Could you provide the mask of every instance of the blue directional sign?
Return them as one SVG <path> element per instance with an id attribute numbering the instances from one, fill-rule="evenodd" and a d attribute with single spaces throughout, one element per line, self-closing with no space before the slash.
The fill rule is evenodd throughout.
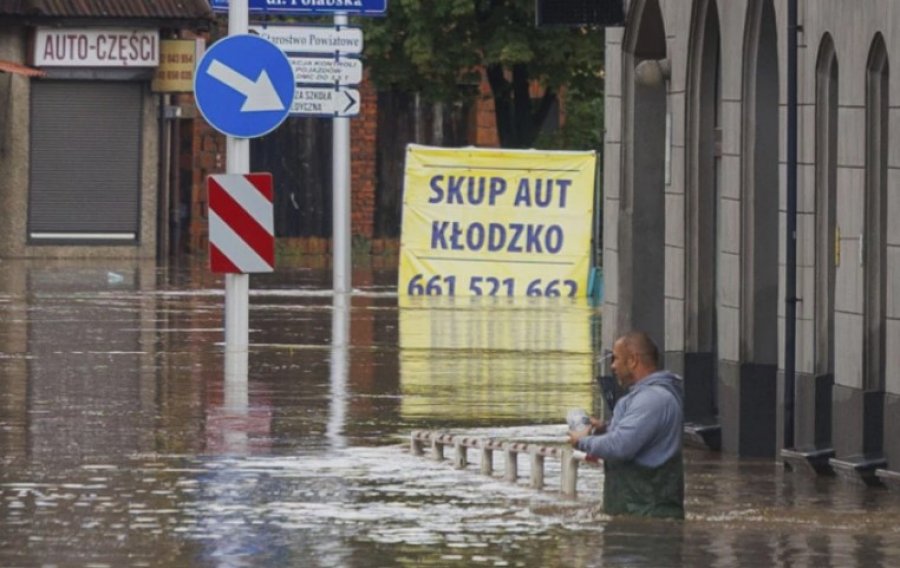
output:
<path id="1" fill-rule="evenodd" d="M 196 69 L 194 89 L 196 102 L 201 114 L 213 128 L 228 136 L 239 138 L 253 138 L 261 136 L 273 130 L 288 116 L 294 96 L 295 83 L 293 67 L 282 50 L 268 40 L 250 34 L 228 36 L 218 41 L 204 54 Z"/>
<path id="2" fill-rule="evenodd" d="M 248 0 L 249 12 L 260 13 L 285 14 L 303 14 L 318 13 L 323 14 L 344 13 L 361 16 L 381 16 L 386 13 L 387 5 L 387 0 Z M 229 7 L 229 0 L 211 0 L 212 9 L 219 11 L 227 11 Z"/>

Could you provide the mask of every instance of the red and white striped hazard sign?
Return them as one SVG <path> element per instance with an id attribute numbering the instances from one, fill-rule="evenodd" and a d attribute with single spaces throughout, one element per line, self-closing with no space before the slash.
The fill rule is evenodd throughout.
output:
<path id="1" fill-rule="evenodd" d="M 265 273 L 274 271 L 274 248 L 273 191 L 272 175 L 267 173 L 212 175 L 208 177 L 209 233 L 209 254 L 211 271 L 217 273 Z"/>

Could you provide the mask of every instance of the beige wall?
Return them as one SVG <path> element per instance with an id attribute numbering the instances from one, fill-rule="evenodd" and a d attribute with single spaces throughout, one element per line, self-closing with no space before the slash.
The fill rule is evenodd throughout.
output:
<path id="1" fill-rule="evenodd" d="M 29 117 L 30 113 L 29 98 L 29 86 L 31 79 L 23 76 L 7 73 L 0 73 L 0 173 L 0 247 L 0 257 L 11 257 L 21 246 L 25 237 L 28 177 Z M 16 62 L 25 62 L 26 29 L 12 27 L 0 32 L 0 58 Z"/>
<path id="2" fill-rule="evenodd" d="M 836 289 L 836 374 L 838 382 L 858 388 L 862 381 L 863 267 L 859 261 L 859 237 L 864 225 L 866 61 L 876 33 L 884 35 L 891 67 L 889 111 L 887 266 L 887 391 L 900 394 L 900 333 L 900 4 L 893 0 L 850 2 L 843 0 L 800 0 L 799 97 L 799 140 L 798 297 L 798 372 L 814 373 L 815 137 L 815 72 L 820 40 L 826 31 L 833 35 L 839 66 L 837 221 L 842 235 Z M 741 200 L 743 148 L 742 113 L 744 49 L 748 0 L 717 0 L 721 34 L 722 153 L 719 178 L 718 345 L 720 360 L 741 361 Z M 672 124 L 671 181 L 666 188 L 666 350 L 676 351 L 684 347 L 684 218 L 686 123 L 686 82 L 693 0 L 659 0 L 673 73 L 667 87 Z M 622 43 L 629 29 L 613 28 L 607 31 L 606 74 L 606 127 L 604 163 L 604 267 L 607 298 L 604 305 L 602 343 L 609 346 L 619 331 L 616 326 L 619 307 L 618 271 L 632 261 L 620 258 L 618 235 L 623 159 L 623 96 Z M 779 79 L 779 218 L 771 230 L 779 233 L 779 304 L 778 329 L 779 366 L 783 368 L 785 199 L 786 57 L 786 0 L 774 0 L 778 37 Z M 629 0 L 629 10 L 646 0 Z"/>
<path id="3" fill-rule="evenodd" d="M 27 244 L 28 195 L 29 185 L 29 145 L 30 87 L 32 81 L 41 80 L 0 72 L 0 258 L 155 258 L 158 179 L 158 118 L 159 114 L 158 97 L 150 93 L 149 81 L 144 89 L 143 132 L 139 133 L 142 142 L 140 207 L 141 213 L 139 241 L 137 245 L 101 246 L 55 246 L 51 245 L 31 246 Z M 27 30 L 23 27 L 0 27 L 0 59 L 23 63 L 26 59 Z"/>

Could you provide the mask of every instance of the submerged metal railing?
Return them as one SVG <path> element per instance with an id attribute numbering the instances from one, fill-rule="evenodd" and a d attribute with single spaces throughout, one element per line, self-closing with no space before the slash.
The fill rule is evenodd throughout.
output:
<path id="1" fill-rule="evenodd" d="M 424 456 L 426 444 L 430 449 L 432 460 L 444 461 L 444 450 L 448 445 L 454 449 L 452 464 L 456 469 L 465 469 L 468 464 L 468 449 L 480 450 L 480 472 L 485 475 L 492 476 L 494 472 L 493 455 L 495 451 L 502 452 L 505 459 L 504 479 L 515 484 L 518 479 L 518 454 L 526 454 L 530 456 L 530 487 L 543 490 L 545 482 L 544 467 L 546 458 L 559 459 L 561 466 L 561 482 L 560 492 L 567 497 L 576 497 L 579 464 L 598 465 L 597 460 L 589 457 L 583 452 L 564 446 L 550 446 L 497 440 L 489 438 L 470 437 L 430 431 L 412 431 L 410 438 L 410 450 L 413 455 Z"/>

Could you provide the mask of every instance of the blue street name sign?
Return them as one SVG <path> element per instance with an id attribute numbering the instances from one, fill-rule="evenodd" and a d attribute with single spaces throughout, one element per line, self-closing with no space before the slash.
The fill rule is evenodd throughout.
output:
<path id="1" fill-rule="evenodd" d="M 249 11 L 255 13 L 301 14 L 318 13 L 323 14 L 344 13 L 363 16 L 380 16 L 385 14 L 387 7 L 387 0 L 249 0 Z M 227 11 L 229 7 L 229 0 L 211 0 L 212 9 L 219 11 Z"/>
<path id="2" fill-rule="evenodd" d="M 196 71 L 194 88 L 196 103 L 202 115 L 213 128 L 226 135 L 237 138 L 255 138 L 274 130 L 288 115 L 294 98 L 295 82 L 293 67 L 284 52 L 270 41 L 254 35 L 230 35 L 216 42 L 201 58 Z"/>

